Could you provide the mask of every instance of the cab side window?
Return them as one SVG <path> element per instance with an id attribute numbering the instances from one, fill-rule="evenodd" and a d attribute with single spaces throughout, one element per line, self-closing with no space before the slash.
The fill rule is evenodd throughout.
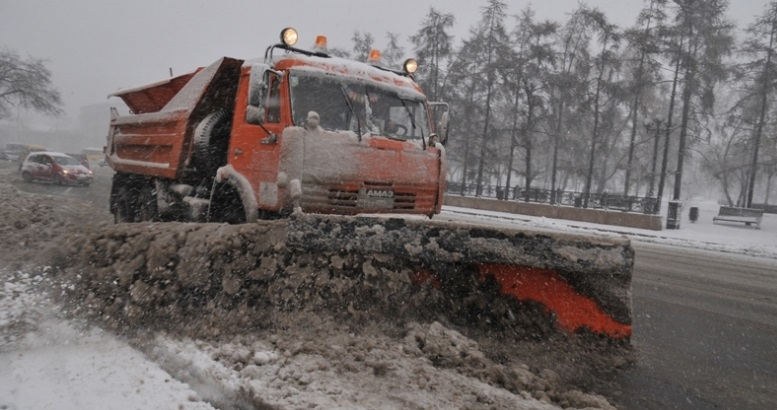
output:
<path id="1" fill-rule="evenodd" d="M 276 123 L 280 122 L 281 115 L 280 102 L 280 79 L 274 74 L 270 73 L 268 80 L 270 85 L 267 106 L 267 122 L 272 123 Z"/>
<path id="2" fill-rule="evenodd" d="M 246 116 L 246 121 L 251 124 L 274 123 L 280 122 L 281 115 L 280 102 L 280 77 L 275 73 L 268 70 L 263 70 L 258 67 L 254 67 L 251 71 L 248 101 Z"/>

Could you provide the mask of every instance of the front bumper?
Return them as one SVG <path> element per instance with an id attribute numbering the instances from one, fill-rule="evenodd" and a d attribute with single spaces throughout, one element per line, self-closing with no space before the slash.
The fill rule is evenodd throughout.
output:
<path id="1" fill-rule="evenodd" d="M 436 147 L 423 147 L 419 141 L 397 141 L 379 137 L 364 137 L 360 140 L 353 133 L 341 132 L 312 132 L 295 127 L 285 129 L 282 138 L 278 187 L 280 200 L 283 208 L 295 208 L 299 206 L 304 212 L 340 214 L 377 213 L 397 213 L 431 215 L 439 212 L 441 200 L 439 188 L 445 184 L 444 161 L 444 151 Z"/>

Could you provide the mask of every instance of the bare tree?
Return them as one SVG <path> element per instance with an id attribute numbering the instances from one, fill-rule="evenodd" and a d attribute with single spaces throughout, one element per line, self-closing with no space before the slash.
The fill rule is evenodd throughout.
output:
<path id="1" fill-rule="evenodd" d="M 513 167 L 513 155 L 517 145 L 521 145 L 525 150 L 525 201 L 529 200 L 531 185 L 535 177 L 532 163 L 535 135 L 538 124 L 538 110 L 542 109 L 545 102 L 546 74 L 554 59 L 551 38 L 556 34 L 557 24 L 549 21 L 539 22 L 534 21 L 534 11 L 530 8 L 525 8 L 518 18 L 516 29 L 512 32 L 517 47 L 511 60 L 503 67 L 505 87 L 513 102 L 512 123 L 510 127 L 510 143 L 507 186 L 511 186 L 510 172 Z M 519 128 L 518 117 L 524 111 L 525 120 Z M 525 99 L 525 110 L 519 108 L 521 94 Z M 517 134 L 521 135 L 520 141 L 517 141 Z"/>
<path id="2" fill-rule="evenodd" d="M 740 107 L 734 107 L 725 118 L 716 133 L 718 137 L 707 146 L 702 154 L 702 169 L 718 182 L 722 191 L 725 196 L 729 206 L 735 206 L 742 201 L 732 196 L 732 192 L 738 185 L 742 193 L 746 191 L 747 173 L 747 142 L 750 131 L 749 119 L 739 113 Z M 747 104 L 747 109 L 753 109 L 754 104 Z"/>
<path id="3" fill-rule="evenodd" d="M 373 48 L 374 42 L 374 38 L 371 33 L 367 32 L 363 33 L 358 30 L 354 32 L 352 39 L 353 45 L 353 59 L 364 62 L 368 60 L 370 53 Z"/>
<path id="4" fill-rule="evenodd" d="M 386 38 L 388 42 L 382 54 L 382 64 L 387 67 L 396 68 L 401 64 L 401 60 L 404 54 L 404 49 L 399 44 L 399 35 L 391 32 L 386 32 Z"/>
<path id="5" fill-rule="evenodd" d="M 32 57 L 22 58 L 15 51 L 3 48 L 0 52 L 0 118 L 7 117 L 13 108 L 29 109 L 51 115 L 58 115 L 62 113 L 61 107 L 62 103 L 59 91 L 54 88 L 51 81 L 51 73 L 44 60 Z"/>
<path id="6" fill-rule="evenodd" d="M 649 6 L 643 9 L 637 19 L 637 27 L 625 33 L 630 45 L 639 56 L 638 63 L 634 70 L 631 88 L 633 99 L 630 110 L 631 122 L 631 130 L 624 183 L 624 195 L 629 195 L 634 156 L 636 136 L 639 123 L 640 106 L 643 102 L 643 90 L 656 81 L 658 67 L 655 63 L 651 64 L 650 58 L 658 51 L 658 40 L 657 31 L 654 27 L 656 23 L 660 24 L 665 17 L 662 6 L 666 3 L 666 0 L 645 0 L 649 2 Z"/>
<path id="7" fill-rule="evenodd" d="M 454 16 L 449 13 L 442 13 L 431 7 L 418 32 L 409 38 L 414 45 L 414 50 L 418 57 L 420 66 L 419 81 L 427 91 L 430 100 L 435 101 L 442 99 L 442 90 L 441 67 L 444 63 L 453 53 L 452 45 L 453 37 L 445 31 L 454 25 Z"/>
<path id="8" fill-rule="evenodd" d="M 764 13 L 747 30 L 749 37 L 745 43 L 742 51 L 755 58 L 744 66 L 747 71 L 761 71 L 754 80 L 759 102 L 758 117 L 752 139 L 752 156 L 748 179 L 747 197 L 745 207 L 752 207 L 757 170 L 759 166 L 759 152 L 762 138 L 763 138 L 769 99 L 775 77 L 773 57 L 774 58 L 777 29 L 777 1 L 773 1 L 768 4 Z"/>
<path id="9" fill-rule="evenodd" d="M 691 121 L 691 110 L 695 98 L 700 103 L 702 114 L 707 114 L 715 102 L 714 86 L 726 78 L 727 72 L 723 59 L 729 54 L 734 45 L 733 26 L 726 17 L 728 6 L 728 0 L 674 0 L 677 6 L 677 23 L 681 37 L 680 42 L 684 40 L 686 48 L 681 58 L 684 74 L 682 100 L 683 105 L 681 117 L 677 165 L 674 188 L 673 199 L 679 201 L 681 194 L 683 170 L 687 147 L 688 133 Z"/>
<path id="10" fill-rule="evenodd" d="M 599 42 L 601 45 L 601 50 L 596 59 L 596 69 L 597 77 L 595 81 L 593 103 L 593 109 L 594 121 L 591 139 L 591 145 L 585 184 L 583 202 L 583 207 L 587 208 L 590 195 L 596 155 L 597 141 L 600 136 L 600 114 L 602 109 L 600 102 L 605 87 L 606 75 L 607 71 L 611 71 L 611 66 L 618 62 L 614 60 L 614 51 L 619 47 L 620 35 L 617 26 L 609 22 L 604 14 L 597 9 L 587 10 L 587 18 L 591 20 L 591 25 L 599 35 Z"/>
<path id="11" fill-rule="evenodd" d="M 477 168 L 476 185 L 476 192 L 479 197 L 482 193 L 484 184 L 484 175 L 489 147 L 495 137 L 493 107 L 499 104 L 499 92 L 501 85 L 499 79 L 499 69 L 504 62 L 503 56 L 507 55 L 509 51 L 508 39 L 504 23 L 507 5 L 499 0 L 489 0 L 488 5 L 482 8 L 482 18 L 478 25 L 472 29 L 470 38 L 464 41 L 459 56 L 471 57 L 476 63 L 472 66 L 479 68 L 473 74 L 483 79 L 483 95 L 485 99 L 483 103 L 484 110 L 482 124 L 480 151 Z"/>
<path id="12" fill-rule="evenodd" d="M 566 134 L 572 131 L 564 126 L 576 114 L 584 111 L 577 109 L 577 105 L 583 98 L 587 91 L 585 85 L 584 73 L 587 69 L 587 62 L 590 56 L 588 50 L 590 35 L 584 16 L 585 7 L 581 6 L 572 13 L 569 19 L 557 32 L 555 67 L 547 76 L 550 89 L 550 104 L 552 108 L 553 123 L 551 127 L 553 152 L 551 163 L 551 191 L 555 192 L 558 187 L 566 183 L 557 185 L 559 164 L 560 148 L 564 146 L 566 152 L 576 152 L 567 148 L 574 142 L 567 141 Z M 550 203 L 556 203 L 556 199 L 553 195 Z M 572 120 L 584 121 L 579 117 Z M 569 169 L 565 178 L 569 178 Z M 572 166 L 567 167 L 571 170 Z"/>

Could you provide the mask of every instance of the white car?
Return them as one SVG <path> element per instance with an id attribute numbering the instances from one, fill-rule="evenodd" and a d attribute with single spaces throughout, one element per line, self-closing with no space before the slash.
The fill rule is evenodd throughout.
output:
<path id="1" fill-rule="evenodd" d="M 30 153 L 26 158 L 22 164 L 20 170 L 22 177 L 26 182 L 41 181 L 62 185 L 80 185 L 89 186 L 93 179 L 92 171 L 85 167 L 77 160 L 65 154 L 57 152 L 44 151 Z"/>

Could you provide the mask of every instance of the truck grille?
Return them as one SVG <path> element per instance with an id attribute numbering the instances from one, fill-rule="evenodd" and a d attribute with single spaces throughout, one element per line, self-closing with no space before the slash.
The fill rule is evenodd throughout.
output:
<path id="1" fill-rule="evenodd" d="M 359 195 L 359 190 L 346 190 L 330 189 L 328 196 L 328 203 L 333 206 L 338 207 L 342 206 L 355 208 L 356 207 Z"/>
<path id="2" fill-rule="evenodd" d="M 412 211 L 416 206 L 416 194 L 411 192 L 400 192 L 394 189 L 391 183 L 387 183 L 371 181 L 365 181 L 363 189 L 329 189 L 327 197 L 327 201 L 330 206 L 338 208 L 343 207 L 357 209 L 357 208 L 368 209 L 388 209 L 400 211 Z M 391 193 L 391 197 L 387 197 L 388 193 Z"/>
<path id="3" fill-rule="evenodd" d="M 395 193 L 394 200 L 394 204 L 393 208 L 397 210 L 411 210 L 415 208 L 416 200 L 416 194 L 412 193 Z"/>

